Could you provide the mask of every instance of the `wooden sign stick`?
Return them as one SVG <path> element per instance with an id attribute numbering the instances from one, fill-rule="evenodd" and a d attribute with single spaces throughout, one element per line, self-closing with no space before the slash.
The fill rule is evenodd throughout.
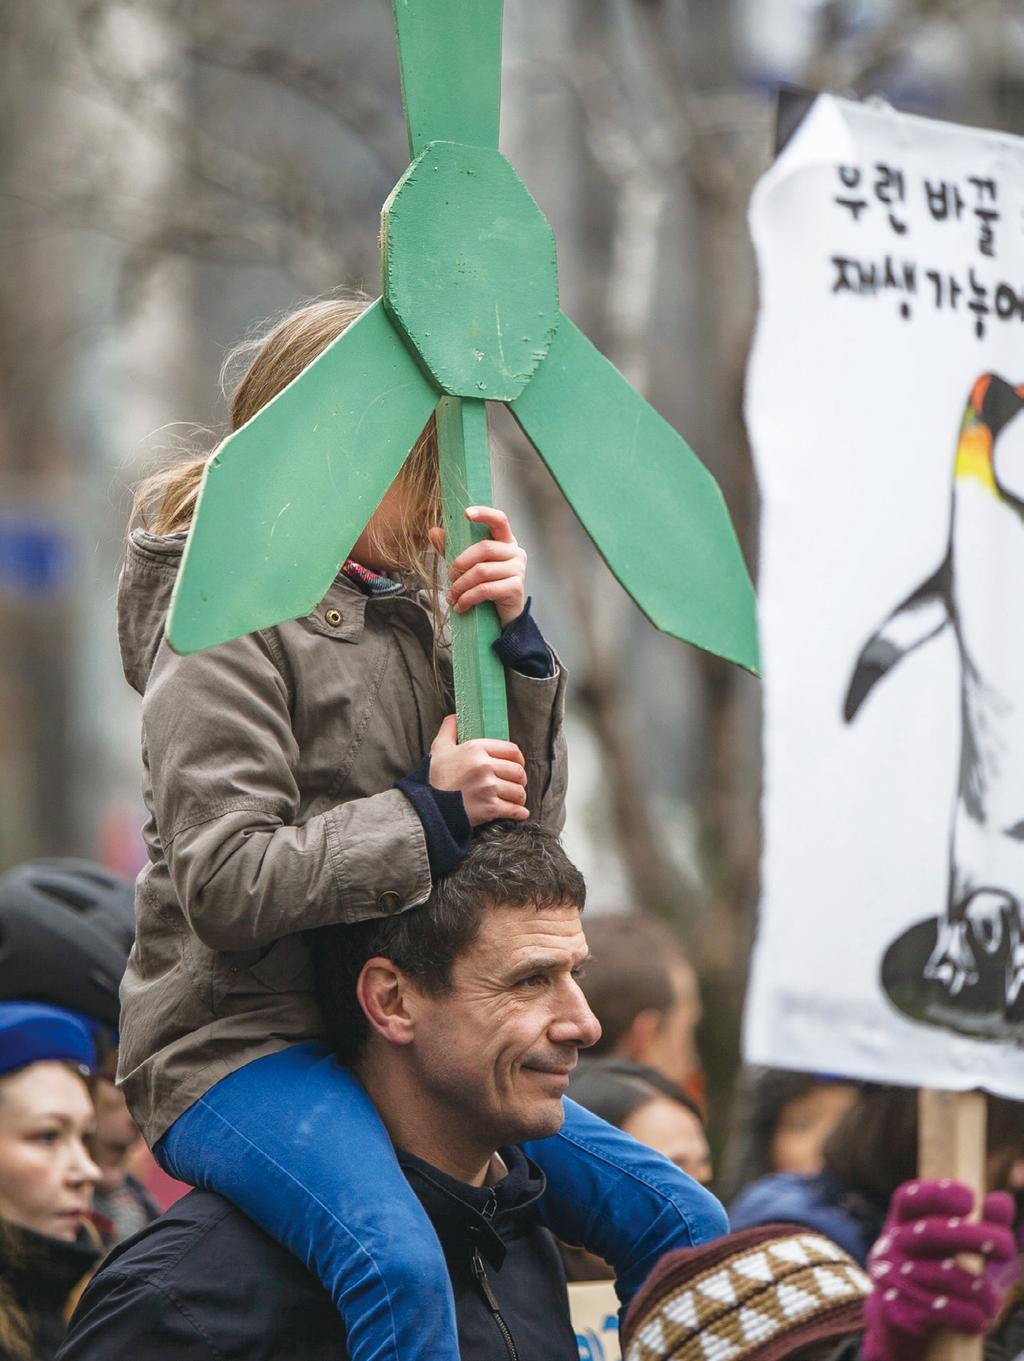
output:
<path id="1" fill-rule="evenodd" d="M 975 1208 L 970 1218 L 978 1218 L 982 1199 L 986 1189 L 986 1097 L 982 1091 L 953 1092 L 922 1088 L 919 1094 L 919 1176 L 930 1178 L 952 1177 L 969 1187 L 975 1195 Z M 948 1331 L 937 1334 L 928 1353 L 929 1361 L 982 1361 L 983 1338 Z M 960 1260 L 970 1270 L 981 1271 L 981 1258 L 966 1256 Z"/>

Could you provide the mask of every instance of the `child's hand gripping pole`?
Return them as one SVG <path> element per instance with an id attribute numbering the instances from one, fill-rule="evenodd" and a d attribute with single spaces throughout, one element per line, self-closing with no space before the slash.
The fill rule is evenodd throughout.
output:
<path id="1" fill-rule="evenodd" d="M 486 525 L 470 523 L 464 515 L 468 506 L 491 506 L 492 500 L 486 410 L 484 401 L 446 396 L 437 403 L 436 413 L 445 536 L 445 556 L 449 566 L 464 549 L 489 535 Z M 450 618 L 458 735 L 461 742 L 485 737 L 507 742 L 509 734 L 504 669 L 492 646 L 501 630 L 496 608 L 489 602 L 482 602 L 460 614 L 453 610 Z"/>

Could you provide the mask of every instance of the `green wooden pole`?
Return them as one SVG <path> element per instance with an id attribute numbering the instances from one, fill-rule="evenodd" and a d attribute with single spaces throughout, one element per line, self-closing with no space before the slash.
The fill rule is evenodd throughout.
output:
<path id="1" fill-rule="evenodd" d="M 484 401 L 445 396 L 437 403 L 436 412 L 445 535 L 446 562 L 451 563 L 465 548 L 489 535 L 486 527 L 474 525 L 463 515 L 467 506 L 492 504 L 486 409 Z M 509 738 L 504 670 L 491 645 L 501 633 L 495 606 L 484 602 L 461 615 L 451 612 L 451 625 L 454 679 L 459 741 L 485 737 L 504 740 Z"/>

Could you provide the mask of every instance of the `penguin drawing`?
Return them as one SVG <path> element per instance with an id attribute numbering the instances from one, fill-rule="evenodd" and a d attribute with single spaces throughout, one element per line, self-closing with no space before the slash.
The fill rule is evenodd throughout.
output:
<path id="1" fill-rule="evenodd" d="M 913 926 L 888 948 L 881 967 L 882 986 L 897 1008 L 914 1019 L 983 1038 L 1009 1039 L 1024 1044 L 1024 620 L 1014 612 L 1015 587 L 1024 577 L 1024 388 L 987 373 L 975 382 L 967 403 L 954 456 L 947 552 L 937 569 L 893 610 L 861 650 L 854 667 L 843 709 L 846 722 L 854 721 L 874 686 L 908 655 L 949 628 L 960 662 L 961 751 L 950 837 L 947 902 L 941 915 Z"/>

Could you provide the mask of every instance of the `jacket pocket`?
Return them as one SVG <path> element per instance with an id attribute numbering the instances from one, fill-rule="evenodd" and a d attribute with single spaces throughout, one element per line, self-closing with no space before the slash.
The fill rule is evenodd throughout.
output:
<path id="1" fill-rule="evenodd" d="M 303 936 L 296 934 L 278 940 L 265 950 L 220 954 L 214 987 L 214 1002 L 217 1007 L 228 997 L 265 996 L 281 993 L 313 991 L 314 975 L 310 950 Z"/>

